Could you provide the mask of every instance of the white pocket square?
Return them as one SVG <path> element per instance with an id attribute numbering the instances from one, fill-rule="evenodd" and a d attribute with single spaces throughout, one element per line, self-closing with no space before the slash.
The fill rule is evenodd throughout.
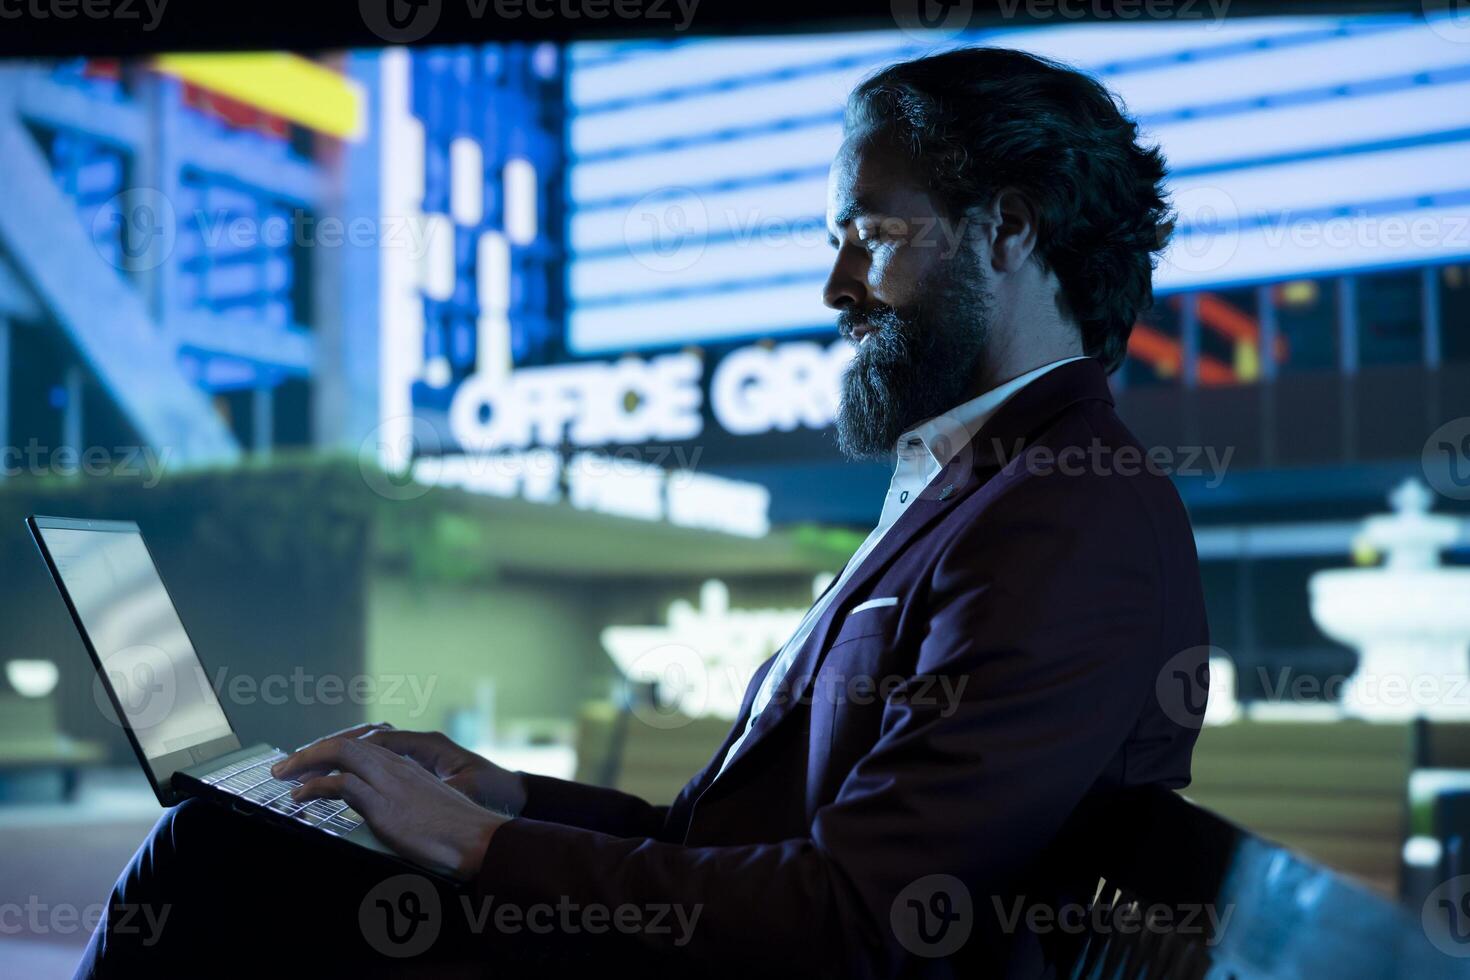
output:
<path id="1" fill-rule="evenodd" d="M 860 612 L 871 609 L 893 606 L 898 603 L 898 597 L 894 596 L 871 599 L 860 604 L 851 610 L 850 615 L 854 615 Z"/>

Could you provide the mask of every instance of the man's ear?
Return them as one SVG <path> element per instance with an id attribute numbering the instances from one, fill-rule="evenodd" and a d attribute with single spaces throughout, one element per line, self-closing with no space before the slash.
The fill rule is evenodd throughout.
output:
<path id="1" fill-rule="evenodd" d="M 1032 204 L 1017 188 L 1007 187 L 997 191 L 988 216 L 993 223 L 993 236 L 991 252 L 991 266 L 997 272 L 1016 272 L 1027 262 L 1035 251 L 1037 238 L 1037 214 Z"/>

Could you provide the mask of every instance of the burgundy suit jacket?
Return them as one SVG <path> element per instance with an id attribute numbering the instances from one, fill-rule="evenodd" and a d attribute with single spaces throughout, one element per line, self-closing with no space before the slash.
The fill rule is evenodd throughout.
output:
<path id="1" fill-rule="evenodd" d="M 1116 414 L 1103 370 L 1092 358 L 1057 367 L 1012 396 L 899 520 L 839 592 L 726 772 L 715 778 L 770 661 L 750 681 L 741 715 L 717 753 L 667 807 L 612 790 L 530 775 L 525 810 L 495 832 L 475 888 L 500 903 L 649 908 L 676 903 L 700 915 L 686 943 L 679 928 L 619 940 L 689 970 L 808 976 L 1046 976 L 1046 940 L 1014 925 L 1015 899 L 1034 906 L 1046 850 L 1080 802 L 1111 790 L 1146 784 L 1186 786 L 1204 690 L 1172 694 L 1179 677 L 1200 683 L 1208 638 L 1194 542 L 1187 515 L 1169 478 L 1156 470 Z M 852 611 L 870 599 L 891 597 L 897 602 Z"/>

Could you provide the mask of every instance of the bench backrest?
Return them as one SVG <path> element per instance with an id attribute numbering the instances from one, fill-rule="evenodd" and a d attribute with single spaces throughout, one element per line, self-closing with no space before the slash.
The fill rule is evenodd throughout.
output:
<path id="1" fill-rule="evenodd" d="M 1057 843 L 1056 857 L 1075 871 L 1077 881 L 1098 883 L 1088 917 L 1064 954 L 1061 975 L 1072 980 L 1117 980 L 1158 977 L 1185 980 L 1270 980 L 1318 976 L 1338 980 L 1388 980 L 1464 976 L 1467 961 L 1446 955 L 1428 943 L 1417 916 L 1350 880 L 1240 828 L 1171 791 L 1156 788 L 1131 791 L 1081 807 Z"/>

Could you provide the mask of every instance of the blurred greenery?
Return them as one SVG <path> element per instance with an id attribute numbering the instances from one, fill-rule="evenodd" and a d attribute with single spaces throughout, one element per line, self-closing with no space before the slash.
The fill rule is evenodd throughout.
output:
<path id="1" fill-rule="evenodd" d="M 0 524 L 9 529 L 19 526 L 27 514 L 137 521 L 151 541 L 158 537 L 193 540 L 202 550 L 269 567 L 290 563 L 306 578 L 332 574 L 345 561 L 357 561 L 365 552 L 379 500 L 366 488 L 355 461 L 319 456 L 299 456 L 246 462 L 226 468 L 202 468 L 167 474 L 155 482 L 129 476 L 63 477 L 16 477 L 0 482 Z"/>
<path id="2" fill-rule="evenodd" d="M 466 583 L 493 578 L 492 522 L 469 512 L 476 502 L 458 491 L 435 491 L 430 501 L 386 499 L 371 488 L 390 484 L 387 474 L 366 471 L 356 458 L 302 453 L 247 460 L 229 467 L 201 468 L 169 473 L 155 482 L 138 477 L 17 477 L 0 482 L 0 525 L 17 528 L 28 514 L 137 521 L 151 540 L 159 536 L 191 540 L 208 553 L 236 556 L 240 562 L 268 567 L 286 564 L 299 569 L 303 578 L 330 575 L 347 563 L 370 555 L 419 581 Z"/>

